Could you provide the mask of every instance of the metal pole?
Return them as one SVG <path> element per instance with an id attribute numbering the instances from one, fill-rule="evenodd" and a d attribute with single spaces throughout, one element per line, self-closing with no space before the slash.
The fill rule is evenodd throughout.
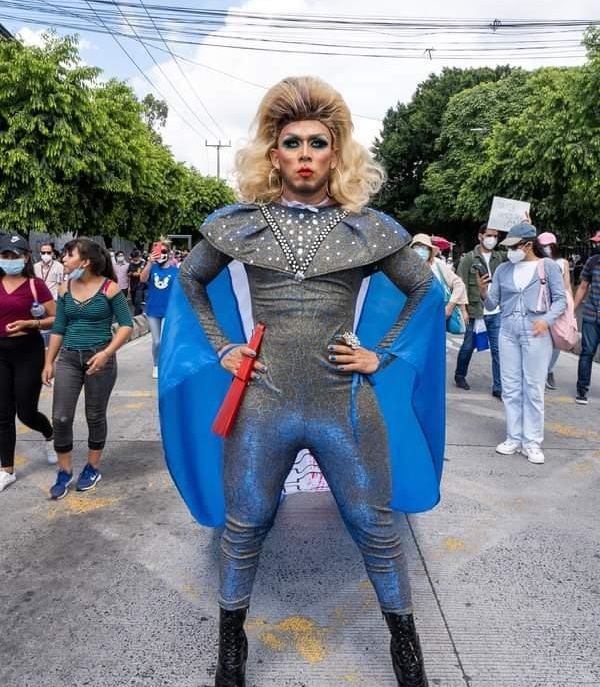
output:
<path id="1" fill-rule="evenodd" d="M 208 144 L 208 140 L 205 140 L 205 147 L 211 147 L 216 148 L 217 154 L 217 178 L 220 179 L 220 154 L 221 148 L 226 148 L 231 147 L 231 140 L 227 144 L 221 143 L 220 139 L 217 144 Z"/>

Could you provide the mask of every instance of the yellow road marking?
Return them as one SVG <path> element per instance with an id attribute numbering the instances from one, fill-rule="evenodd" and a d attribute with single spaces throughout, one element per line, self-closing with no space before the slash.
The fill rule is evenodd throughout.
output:
<path id="1" fill-rule="evenodd" d="M 292 646 L 307 662 L 314 664 L 323 661 L 326 655 L 326 651 L 323 642 L 324 629 L 319 627 L 313 620 L 302 616 L 291 616 L 275 624 L 271 625 L 263 619 L 255 619 L 247 623 L 247 629 L 261 629 L 259 636 L 264 645 L 275 651 L 282 651 L 287 647 Z"/>
<path id="2" fill-rule="evenodd" d="M 584 438 L 596 440 L 600 440 L 600 432 L 592 430 L 585 430 L 569 425 L 565 425 L 558 423 L 550 423 L 545 425 L 547 429 L 562 436 L 573 438 Z"/>
<path id="3" fill-rule="evenodd" d="M 594 470 L 594 464 L 590 461 L 581 461 L 583 462 L 576 463 L 571 466 L 571 471 L 579 474 L 586 475 L 590 473 Z"/>
<path id="4" fill-rule="evenodd" d="M 185 597 L 190 601 L 194 602 L 199 601 L 200 595 L 194 586 L 190 583 L 187 583 L 182 586 L 181 590 Z"/>
<path id="5" fill-rule="evenodd" d="M 50 502 L 51 509 L 48 514 L 49 519 L 66 515 L 79 515 L 84 514 L 115 505 L 120 499 L 116 497 L 98 497 L 93 493 L 88 492 L 84 494 L 70 493 L 63 499 L 57 502 Z"/>
<path id="6" fill-rule="evenodd" d="M 465 542 L 457 538 L 451 537 L 447 537 L 443 543 L 446 549 L 450 551 L 455 551 L 464 550 L 466 547 Z"/>

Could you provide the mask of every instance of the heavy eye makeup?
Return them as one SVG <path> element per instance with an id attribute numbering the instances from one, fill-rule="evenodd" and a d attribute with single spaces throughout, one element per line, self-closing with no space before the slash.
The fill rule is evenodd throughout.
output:
<path id="1" fill-rule="evenodd" d="M 284 138 L 281 143 L 282 147 L 289 149 L 293 149 L 298 148 L 302 144 L 302 140 L 297 136 L 290 135 Z M 329 146 L 329 141 L 324 136 L 318 135 L 309 138 L 309 143 L 312 148 L 319 149 L 323 149 Z"/>

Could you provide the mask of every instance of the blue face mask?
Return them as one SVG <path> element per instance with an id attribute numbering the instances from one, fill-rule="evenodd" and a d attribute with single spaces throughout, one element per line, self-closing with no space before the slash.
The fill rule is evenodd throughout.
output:
<path id="1" fill-rule="evenodd" d="M 0 269 L 2 269 L 6 275 L 16 276 L 22 273 L 25 265 L 25 258 L 19 258 L 17 259 L 0 259 Z"/>
<path id="2" fill-rule="evenodd" d="M 68 274 L 68 280 L 71 281 L 75 281 L 81 279 L 85 271 L 85 268 L 81 267 L 79 267 L 74 270 Z"/>
<path id="3" fill-rule="evenodd" d="M 413 248 L 414 252 L 425 261 L 429 261 L 430 253 L 429 249 L 423 246 L 415 246 L 417 247 Z"/>

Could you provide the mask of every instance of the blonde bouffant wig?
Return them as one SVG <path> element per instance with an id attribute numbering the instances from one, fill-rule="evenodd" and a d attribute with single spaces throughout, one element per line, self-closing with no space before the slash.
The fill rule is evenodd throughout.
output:
<path id="1" fill-rule="evenodd" d="M 253 124 L 255 131 L 254 139 L 236 154 L 235 165 L 240 197 L 243 201 L 252 203 L 273 201 L 281 195 L 282 183 L 279 173 L 271 164 L 270 151 L 276 147 L 279 134 L 287 124 L 298 121 L 317 120 L 330 129 L 337 158 L 336 168 L 329 173 L 328 194 L 345 209 L 352 212 L 360 212 L 370 199 L 380 188 L 384 180 L 384 171 L 376 164 L 367 150 L 352 138 L 353 125 L 350 111 L 340 94 L 324 81 L 314 77 L 288 77 L 272 87 L 263 98 Z"/>

